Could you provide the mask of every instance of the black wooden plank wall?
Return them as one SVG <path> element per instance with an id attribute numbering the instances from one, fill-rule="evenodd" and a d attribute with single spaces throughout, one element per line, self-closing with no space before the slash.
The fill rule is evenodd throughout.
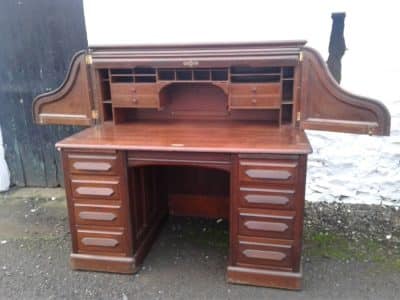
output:
<path id="1" fill-rule="evenodd" d="M 82 0 L 0 0 L 0 122 L 6 153 L 6 158 L 11 174 L 12 183 L 19 186 L 56 186 L 62 183 L 62 177 L 58 152 L 54 148 L 54 142 L 80 129 L 69 126 L 40 126 L 32 123 L 31 106 L 33 98 L 38 94 L 55 88 L 63 81 L 71 58 L 76 51 L 87 47 L 87 41 L 84 20 Z"/>

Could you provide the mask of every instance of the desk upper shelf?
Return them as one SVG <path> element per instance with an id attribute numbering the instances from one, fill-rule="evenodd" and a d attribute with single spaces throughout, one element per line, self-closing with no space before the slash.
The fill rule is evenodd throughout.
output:
<path id="1" fill-rule="evenodd" d="M 390 131 L 390 115 L 385 106 L 377 101 L 354 95 L 345 91 L 334 81 L 321 57 L 315 50 L 305 47 L 305 41 L 285 41 L 281 42 L 228 44 L 96 47 L 77 53 L 73 59 L 66 79 L 60 87 L 52 92 L 40 95 L 33 102 L 34 119 L 38 124 L 50 124 L 92 125 L 112 120 L 115 124 L 146 119 L 169 120 L 173 119 L 244 120 L 272 121 L 279 126 L 291 126 L 295 128 L 325 130 L 365 134 L 388 135 Z"/>

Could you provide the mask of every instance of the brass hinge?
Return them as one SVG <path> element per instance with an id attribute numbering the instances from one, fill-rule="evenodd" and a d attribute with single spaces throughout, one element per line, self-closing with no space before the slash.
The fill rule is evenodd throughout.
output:
<path id="1" fill-rule="evenodd" d="M 304 52 L 300 51 L 299 56 L 299 61 L 302 62 L 303 60 L 303 53 Z"/>
<path id="2" fill-rule="evenodd" d="M 91 65 L 92 63 L 92 56 L 89 54 L 88 53 L 85 57 L 85 61 L 87 65 Z"/>
<path id="3" fill-rule="evenodd" d="M 98 111 L 97 110 L 93 110 L 91 111 L 92 117 L 92 119 L 97 120 L 99 116 Z"/>
<path id="4" fill-rule="evenodd" d="M 300 121 L 301 119 L 301 112 L 297 112 L 296 119 L 296 121 Z"/>

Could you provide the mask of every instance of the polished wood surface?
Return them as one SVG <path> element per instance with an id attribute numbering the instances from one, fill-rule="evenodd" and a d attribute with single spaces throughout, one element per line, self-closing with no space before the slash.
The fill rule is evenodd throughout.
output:
<path id="1" fill-rule="evenodd" d="M 178 151 L 185 152 L 191 151 L 198 152 L 247 153 L 311 153 L 311 147 L 304 132 L 291 127 L 268 127 L 268 123 L 250 122 L 182 122 L 178 121 L 162 122 L 153 122 L 149 121 L 117 125 L 108 123 L 90 128 L 56 143 L 56 147 L 65 148 L 110 149 Z"/>
<path id="2" fill-rule="evenodd" d="M 304 62 L 302 68 L 303 76 L 302 74 L 301 117 L 301 127 L 305 129 L 312 129 L 354 133 L 376 135 L 390 135 L 390 115 L 386 107 L 379 102 L 375 100 L 355 95 L 343 90 L 336 82 L 330 73 L 322 57 L 312 48 L 304 47 Z"/>
<path id="3" fill-rule="evenodd" d="M 59 88 L 55 90 L 38 96 L 34 99 L 33 106 L 33 117 L 36 123 L 43 124 L 54 124 L 81 125 L 85 126 L 94 124 L 92 113 L 94 106 L 92 99 L 90 76 L 85 60 L 85 51 L 79 51 L 73 58 L 66 78 Z"/>
<path id="4" fill-rule="evenodd" d="M 334 81 L 318 53 L 304 46 L 304 41 L 262 43 L 140 46 L 130 47 L 96 47 L 76 56 L 66 80 L 58 90 L 38 97 L 34 104 L 34 114 L 37 122 L 47 124 L 95 125 L 55 144 L 62 154 L 72 240 L 71 266 L 75 269 L 128 273 L 136 272 L 149 250 L 163 220 L 168 214 L 227 219 L 229 223 L 229 250 L 227 276 L 229 282 L 300 290 L 302 279 L 301 260 L 307 156 L 312 150 L 304 131 L 305 128 L 382 135 L 390 134 L 390 116 L 385 107 L 377 101 L 356 96 L 342 90 Z"/>
<path id="5" fill-rule="evenodd" d="M 222 44 L 101 47 L 94 47 L 76 55 L 64 83 L 56 91 L 37 96 L 33 104 L 34 118 L 38 123 L 47 124 L 89 125 L 112 120 L 116 123 L 131 121 L 134 114 L 140 118 L 147 113 L 149 108 L 154 108 L 160 111 L 167 107 L 164 114 L 150 114 L 152 119 L 157 115 L 165 117 L 171 114 L 175 118 L 183 112 L 176 113 L 165 102 L 175 102 L 163 90 L 171 85 L 182 83 L 187 87 L 200 82 L 219 87 L 228 97 L 227 110 L 240 111 L 239 115 L 245 115 L 245 119 L 253 119 L 256 115 L 255 111 L 249 114 L 244 110 L 258 110 L 265 120 L 270 120 L 278 124 L 289 124 L 306 129 L 323 130 L 387 136 L 390 132 L 390 115 L 386 107 L 376 100 L 354 95 L 342 89 L 332 77 L 324 61 L 316 51 L 305 46 L 305 41 L 284 41 L 280 42 Z M 195 109 L 190 112 L 198 118 L 210 116 Z M 127 115 L 126 108 L 134 109 Z M 187 111 L 182 114 L 189 117 L 190 113 Z M 216 114 L 221 118 L 221 110 Z M 207 95 L 202 90 L 201 95 Z"/>

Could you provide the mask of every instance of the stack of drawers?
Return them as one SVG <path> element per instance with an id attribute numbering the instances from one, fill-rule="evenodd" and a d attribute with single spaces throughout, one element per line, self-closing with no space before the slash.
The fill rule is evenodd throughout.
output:
<path id="1" fill-rule="evenodd" d="M 270 158 L 239 158 L 238 167 L 238 183 L 235 209 L 236 225 L 236 234 L 233 239 L 234 247 L 234 265 L 241 267 L 294 272 L 299 271 L 302 226 L 301 222 L 303 205 L 303 188 L 298 188 L 303 180 L 298 156 L 278 157 L 271 156 Z"/>
<path id="2" fill-rule="evenodd" d="M 112 83 L 111 86 L 112 103 L 114 107 L 121 107 L 144 108 L 160 108 L 161 105 L 157 87 L 155 84 L 150 84 L 142 83 L 144 84 L 130 83 Z"/>
<path id="3" fill-rule="evenodd" d="M 249 84 L 239 83 L 241 84 L 230 84 L 230 109 L 255 109 L 259 108 L 264 109 L 279 109 L 281 105 L 281 87 L 280 83 L 259 84 L 255 83 Z"/>
<path id="4" fill-rule="evenodd" d="M 79 254 L 86 254 L 104 256 L 129 256 L 130 250 L 127 232 L 129 216 L 127 201 L 122 200 L 127 197 L 124 189 L 125 171 L 123 164 L 122 154 L 114 151 L 96 152 L 69 151 L 63 152 L 64 168 L 69 174 L 65 174 L 71 230 L 73 245 L 73 252 Z"/>

